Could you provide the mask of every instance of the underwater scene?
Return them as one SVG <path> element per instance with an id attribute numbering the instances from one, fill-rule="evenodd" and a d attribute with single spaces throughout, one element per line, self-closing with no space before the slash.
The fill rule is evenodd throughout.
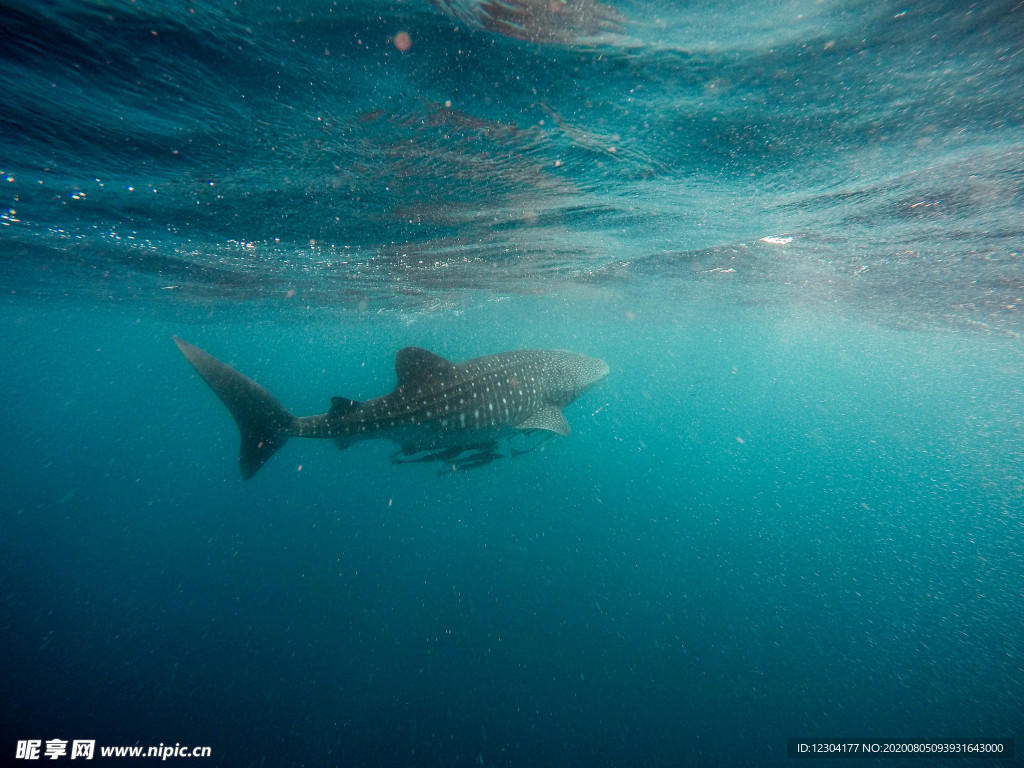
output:
<path id="1" fill-rule="evenodd" d="M 0 764 L 291 766 L 687 766 L 866 765 L 1020 766 L 1013 740 L 1024 726 L 1024 3 L 861 0 L 185 0 L 30 0 L 0 3 L 0 454 Z"/>

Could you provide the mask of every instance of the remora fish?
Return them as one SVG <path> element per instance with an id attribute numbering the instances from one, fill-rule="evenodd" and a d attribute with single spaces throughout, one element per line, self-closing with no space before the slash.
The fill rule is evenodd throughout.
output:
<path id="1" fill-rule="evenodd" d="M 570 428 L 561 410 L 610 372 L 605 361 L 561 350 L 518 350 L 455 363 L 423 349 L 414 347 L 403 348 L 395 356 L 397 387 L 387 395 L 364 402 L 335 396 L 327 413 L 296 418 L 259 384 L 193 345 L 175 336 L 174 342 L 235 418 L 241 435 L 240 466 L 243 479 L 249 479 L 291 437 L 330 438 L 342 449 L 361 439 L 383 438 L 398 441 L 405 455 L 429 449 L 438 451 L 420 460 L 456 461 L 465 451 L 479 451 L 465 460 L 468 466 L 479 466 L 499 456 L 494 451 L 498 438 L 520 431 L 543 430 L 547 434 L 569 435 Z"/>

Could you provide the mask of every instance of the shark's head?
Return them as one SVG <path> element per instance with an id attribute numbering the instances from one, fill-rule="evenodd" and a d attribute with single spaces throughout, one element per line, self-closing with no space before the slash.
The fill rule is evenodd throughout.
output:
<path id="1" fill-rule="evenodd" d="M 546 391 L 551 402 L 561 407 L 572 402 L 590 388 L 609 374 L 609 367 L 603 360 L 565 351 L 555 351 L 550 353 L 550 357 L 545 371 Z"/>

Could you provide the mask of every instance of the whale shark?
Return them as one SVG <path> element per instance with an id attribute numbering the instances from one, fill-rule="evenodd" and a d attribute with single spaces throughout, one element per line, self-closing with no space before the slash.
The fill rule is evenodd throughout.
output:
<path id="1" fill-rule="evenodd" d="M 456 470 L 482 466 L 503 455 L 498 452 L 499 439 L 520 434 L 540 435 L 542 442 L 555 435 L 568 435 L 571 430 L 562 410 L 609 373 L 609 366 L 602 360 L 562 350 L 515 350 L 456 363 L 419 347 L 403 347 L 395 356 L 396 387 L 388 394 L 362 402 L 344 397 L 332 397 L 329 410 L 319 415 L 296 417 L 258 383 L 199 348 L 174 335 L 178 348 L 227 408 L 236 421 L 241 439 L 239 458 L 242 479 L 248 480 L 292 437 L 332 439 L 342 449 L 364 439 L 391 439 L 401 446 L 392 459 L 397 463 L 437 460 Z M 511 448 L 511 455 L 531 450 Z"/>

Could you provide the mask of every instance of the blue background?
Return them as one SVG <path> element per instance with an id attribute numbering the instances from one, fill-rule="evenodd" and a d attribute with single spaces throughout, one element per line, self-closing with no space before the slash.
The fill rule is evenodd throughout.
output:
<path id="1" fill-rule="evenodd" d="M 486 5 L 452 3 L 300 3 L 284 13 L 267 4 L 6 4 L 0 74 L 0 422 L 0 725 L 8 756 L 18 739 L 96 739 L 98 744 L 210 744 L 216 765 L 771 765 L 785 763 L 786 738 L 1004 738 L 1018 735 L 1024 710 L 1024 350 L 1022 9 L 1012 4 L 713 3 L 580 5 L 591 26 L 534 10 L 544 30 L 498 28 Z M 434 465 L 391 466 L 389 444 L 292 441 L 249 483 L 237 477 L 237 432 L 228 413 L 176 351 L 176 333 L 254 377 L 298 415 L 326 411 L 331 395 L 365 399 L 391 390 L 395 350 L 417 344 L 455 360 L 521 347 L 566 348 L 607 360 L 612 374 L 565 411 L 574 433 L 526 456 L 440 477 Z M 402 54 L 391 39 L 408 31 L 413 47 Z"/>

